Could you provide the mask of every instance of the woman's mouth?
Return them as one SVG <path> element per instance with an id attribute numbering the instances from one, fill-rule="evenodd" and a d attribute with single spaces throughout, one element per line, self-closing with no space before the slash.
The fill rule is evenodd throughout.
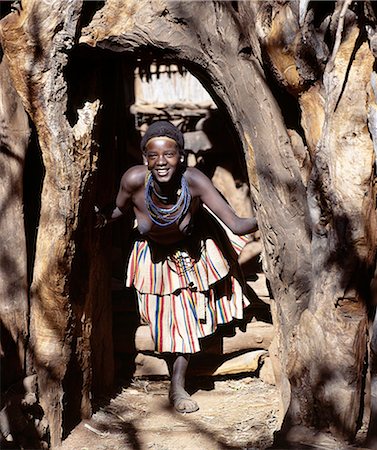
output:
<path id="1" fill-rule="evenodd" d="M 159 176 L 163 177 L 167 175 L 168 173 L 168 169 L 157 169 L 156 171 Z"/>

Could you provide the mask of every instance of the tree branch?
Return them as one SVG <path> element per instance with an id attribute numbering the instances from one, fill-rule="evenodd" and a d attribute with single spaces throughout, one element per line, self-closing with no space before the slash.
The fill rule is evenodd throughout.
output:
<path id="1" fill-rule="evenodd" d="M 348 9 L 353 0 L 345 0 L 340 13 L 338 23 L 336 34 L 335 42 L 332 53 L 331 57 L 326 67 L 326 72 L 330 72 L 333 68 L 335 60 L 335 58 L 340 46 L 344 24 L 344 20 L 346 12 Z"/>

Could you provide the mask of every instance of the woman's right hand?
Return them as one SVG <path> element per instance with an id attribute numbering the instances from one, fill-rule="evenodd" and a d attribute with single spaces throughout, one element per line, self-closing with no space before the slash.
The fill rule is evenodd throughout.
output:
<path id="1" fill-rule="evenodd" d="M 95 223 L 94 228 L 99 229 L 105 227 L 108 221 L 107 220 L 106 216 L 102 213 L 100 211 L 99 207 L 96 205 L 94 205 L 95 219 Z"/>

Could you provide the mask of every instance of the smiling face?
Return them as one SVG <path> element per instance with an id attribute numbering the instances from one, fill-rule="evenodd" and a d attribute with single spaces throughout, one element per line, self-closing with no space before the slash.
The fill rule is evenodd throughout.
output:
<path id="1" fill-rule="evenodd" d="M 145 157 L 148 164 L 148 168 L 152 173 L 155 180 L 160 183 L 165 183 L 171 180 L 181 160 L 179 149 L 175 141 L 161 137 L 162 138 L 152 138 L 147 144 L 145 148 Z"/>

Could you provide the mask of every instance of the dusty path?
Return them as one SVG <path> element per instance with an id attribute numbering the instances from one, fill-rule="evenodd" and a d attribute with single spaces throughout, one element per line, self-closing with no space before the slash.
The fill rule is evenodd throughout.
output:
<path id="1" fill-rule="evenodd" d="M 111 400 L 109 404 L 98 411 L 91 420 L 81 423 L 63 443 L 62 450 L 172 450 L 263 449 L 271 445 L 273 433 L 277 426 L 278 404 L 278 395 L 276 387 L 263 383 L 259 378 L 248 378 L 216 381 L 210 386 L 202 386 L 192 395 L 201 407 L 197 413 L 182 415 L 174 412 L 167 402 L 168 381 L 137 380 Z"/>

